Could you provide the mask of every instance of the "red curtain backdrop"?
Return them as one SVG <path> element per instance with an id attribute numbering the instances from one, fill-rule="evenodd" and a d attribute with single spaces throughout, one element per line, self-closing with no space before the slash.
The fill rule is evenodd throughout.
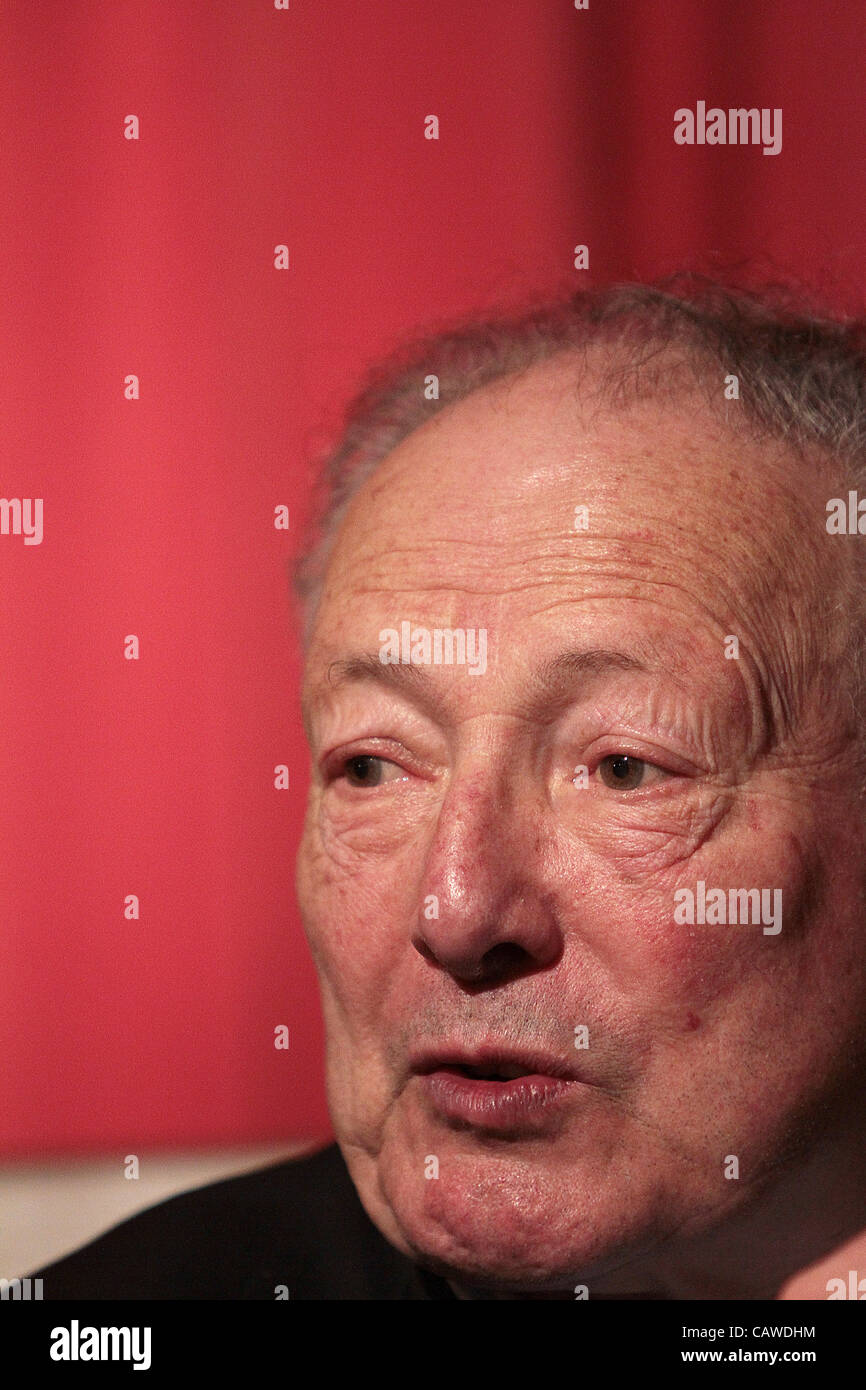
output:
<path id="1" fill-rule="evenodd" d="M 294 860 L 306 792 L 306 757 L 297 710 L 298 659 L 285 577 L 310 492 L 309 462 L 366 366 L 405 334 L 443 318 L 567 286 L 664 273 L 715 253 L 802 276 L 843 300 L 860 287 L 866 239 L 866 169 L 862 157 L 866 23 L 860 2 L 665 0 L 665 4 L 516 0 L 501 3 L 297 0 L 278 10 L 272 0 L 84 0 L 71 4 L 7 0 L 0 14 L 2 362 L 0 366 L 0 498 L 43 499 L 42 543 L 0 534 L 0 716 L 2 722 L 0 1031 L 0 1152 L 8 1156 L 327 1136 L 319 1005 L 293 896 Z M 697 104 L 783 108 L 783 151 L 675 144 L 673 111 Z M 589 270 L 573 267 L 575 245 L 589 246 Z M 427 116 L 439 117 L 439 140 L 424 138 Z M 278 506 L 289 507 L 289 531 L 274 528 Z M 123 656 L 128 636 L 139 638 L 139 660 Z M 289 789 L 273 785 L 279 764 L 289 767 Z M 289 247 L 289 269 L 273 264 L 279 244 Z M 124 138 L 128 116 L 139 118 L 139 139 Z M 289 1049 L 274 1048 L 278 1026 L 289 1028 Z M 141 902 L 137 920 L 124 916 L 129 894 Z M 139 400 L 124 396 L 130 375 L 140 379 Z"/>

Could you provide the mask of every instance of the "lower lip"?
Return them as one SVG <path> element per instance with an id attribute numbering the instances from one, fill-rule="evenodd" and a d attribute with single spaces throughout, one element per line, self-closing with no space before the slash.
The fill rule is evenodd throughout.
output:
<path id="1" fill-rule="evenodd" d="M 501 1133 L 542 1124 L 560 1108 L 576 1082 L 542 1074 L 533 1074 L 502 1082 L 473 1079 L 456 1070 L 443 1068 L 420 1077 L 432 1106 L 445 1118 L 487 1130 Z"/>

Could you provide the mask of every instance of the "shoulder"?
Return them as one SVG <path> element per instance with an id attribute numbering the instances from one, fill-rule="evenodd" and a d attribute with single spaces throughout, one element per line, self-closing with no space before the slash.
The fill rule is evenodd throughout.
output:
<path id="1" fill-rule="evenodd" d="M 313 1154 L 180 1194 L 127 1220 L 87 1246 L 40 1271 L 45 1299 L 153 1299 L 398 1298 L 429 1297 L 415 1267 L 388 1243 L 366 1215 L 336 1143 Z"/>

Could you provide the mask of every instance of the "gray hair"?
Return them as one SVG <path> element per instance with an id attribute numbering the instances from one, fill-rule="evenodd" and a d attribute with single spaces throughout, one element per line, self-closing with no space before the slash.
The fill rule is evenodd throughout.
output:
<path id="1" fill-rule="evenodd" d="M 654 284 L 628 284 L 582 291 L 539 307 L 461 324 L 412 341 L 373 370 L 346 412 L 344 428 L 337 445 L 320 461 L 318 491 L 311 522 L 293 573 L 305 646 L 311 632 L 333 543 L 350 501 L 379 464 L 401 441 L 441 410 L 502 377 L 518 373 L 560 352 L 610 348 L 599 388 L 604 399 L 619 406 L 650 395 L 665 396 L 684 389 L 703 391 L 712 407 L 719 409 L 718 371 L 738 377 L 739 407 L 725 417 L 728 423 L 760 437 L 779 440 L 798 454 L 817 451 L 840 465 L 840 476 L 856 488 L 866 477 L 866 318 L 835 318 L 813 306 L 803 293 L 779 285 L 747 290 L 688 272 Z M 425 388 L 433 375 L 438 379 L 438 396 Z M 670 372 L 672 350 L 683 372 Z"/>

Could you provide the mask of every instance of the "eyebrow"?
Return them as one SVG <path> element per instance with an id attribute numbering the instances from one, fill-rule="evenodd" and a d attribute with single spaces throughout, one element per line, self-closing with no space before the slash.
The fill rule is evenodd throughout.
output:
<path id="1" fill-rule="evenodd" d="M 573 696 L 573 686 L 577 679 L 593 680 L 614 671 L 648 672 L 653 668 L 634 654 L 602 647 L 566 651 L 545 660 L 531 676 L 529 697 L 520 704 L 527 711 L 567 703 Z M 420 665 L 381 662 L 377 653 L 358 652 L 330 662 L 323 684 L 331 691 L 368 682 L 396 690 L 437 711 L 444 706 L 445 693 L 428 671 Z"/>

